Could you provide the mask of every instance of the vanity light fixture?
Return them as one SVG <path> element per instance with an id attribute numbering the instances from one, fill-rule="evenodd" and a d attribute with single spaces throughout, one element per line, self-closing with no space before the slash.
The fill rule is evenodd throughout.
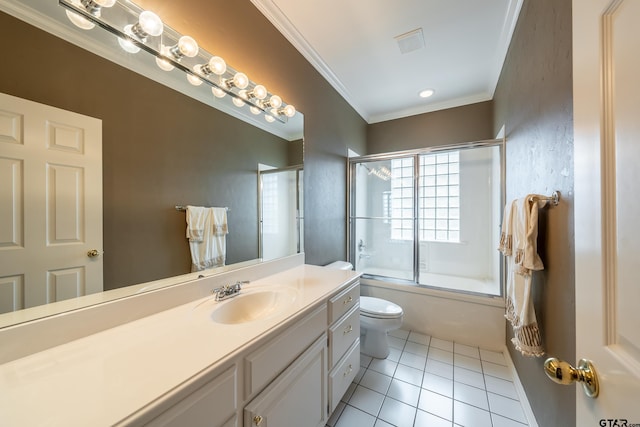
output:
<path id="1" fill-rule="evenodd" d="M 59 4 L 66 9 L 67 16 L 74 25 L 87 31 L 98 26 L 115 35 L 119 44 L 126 52 L 135 53 L 143 50 L 155 56 L 156 65 L 163 70 L 170 71 L 176 69 L 185 73 L 188 80 L 193 86 L 199 86 L 204 83 L 211 88 L 213 96 L 220 98 L 230 95 L 234 104 L 239 107 L 248 104 L 253 115 L 263 114 L 268 122 L 279 121 L 283 123 L 296 114 L 295 106 L 284 104 L 279 96 L 269 92 L 263 85 L 250 81 L 245 74 L 228 66 L 224 60 L 201 49 L 195 39 L 189 36 L 180 34 L 169 26 L 165 25 L 158 15 L 142 8 L 128 0 L 58 0 Z"/>

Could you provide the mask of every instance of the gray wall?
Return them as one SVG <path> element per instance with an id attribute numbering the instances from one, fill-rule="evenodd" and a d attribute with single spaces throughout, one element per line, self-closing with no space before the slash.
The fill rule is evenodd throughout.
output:
<path id="1" fill-rule="evenodd" d="M 367 136 L 367 146 L 368 154 L 373 154 L 404 150 L 425 148 L 426 147 L 491 139 L 495 137 L 493 126 L 493 110 L 491 101 L 478 103 L 394 120 L 372 124 L 368 127 Z"/>
<path id="2" fill-rule="evenodd" d="M 560 206 L 547 208 L 541 211 L 538 247 L 546 269 L 534 275 L 533 291 L 537 317 L 541 327 L 547 354 L 575 363 L 575 301 L 573 198 L 574 177 L 573 168 L 572 54 L 571 0 L 525 0 L 523 7 L 494 98 L 495 114 L 494 124 L 496 131 L 504 124 L 506 128 L 507 200 L 533 193 L 551 194 L 553 190 L 560 190 L 562 197 Z M 526 358 L 514 351 L 510 341 L 512 334 L 508 327 L 508 346 L 531 405 L 540 426 L 575 426 L 575 387 L 558 386 L 547 379 L 542 370 L 543 358 Z"/>

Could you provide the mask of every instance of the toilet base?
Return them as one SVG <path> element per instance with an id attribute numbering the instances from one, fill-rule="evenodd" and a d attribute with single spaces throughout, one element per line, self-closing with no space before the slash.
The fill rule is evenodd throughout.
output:
<path id="1" fill-rule="evenodd" d="M 390 352 L 390 350 L 386 331 L 367 330 L 361 340 L 361 353 L 368 356 L 379 359 L 386 359 Z"/>

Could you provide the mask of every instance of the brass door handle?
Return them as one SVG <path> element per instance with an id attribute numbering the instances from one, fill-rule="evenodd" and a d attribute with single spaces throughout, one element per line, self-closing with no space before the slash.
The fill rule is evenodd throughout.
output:
<path id="1" fill-rule="evenodd" d="M 595 398 L 599 395 L 599 384 L 594 365 L 588 359 L 580 359 L 577 369 L 567 362 L 554 358 L 548 358 L 544 364 L 544 370 L 547 376 L 553 381 L 559 384 L 568 385 L 577 382 L 581 382 L 585 393 L 588 397 Z"/>
<path id="2" fill-rule="evenodd" d="M 92 249 L 87 252 L 87 256 L 91 258 L 93 258 L 97 257 L 101 255 L 101 253 L 100 251 L 96 249 Z"/>
<path id="3" fill-rule="evenodd" d="M 254 425 L 258 426 L 262 423 L 263 419 L 263 417 L 258 415 L 253 418 Z"/>

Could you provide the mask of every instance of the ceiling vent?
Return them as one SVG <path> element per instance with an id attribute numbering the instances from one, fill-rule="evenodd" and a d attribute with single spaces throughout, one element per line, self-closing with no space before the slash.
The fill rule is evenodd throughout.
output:
<path id="1" fill-rule="evenodd" d="M 409 32 L 399 35 L 393 38 L 397 41 L 401 53 L 406 54 L 424 48 L 425 45 L 424 40 L 422 28 L 418 28 Z"/>

